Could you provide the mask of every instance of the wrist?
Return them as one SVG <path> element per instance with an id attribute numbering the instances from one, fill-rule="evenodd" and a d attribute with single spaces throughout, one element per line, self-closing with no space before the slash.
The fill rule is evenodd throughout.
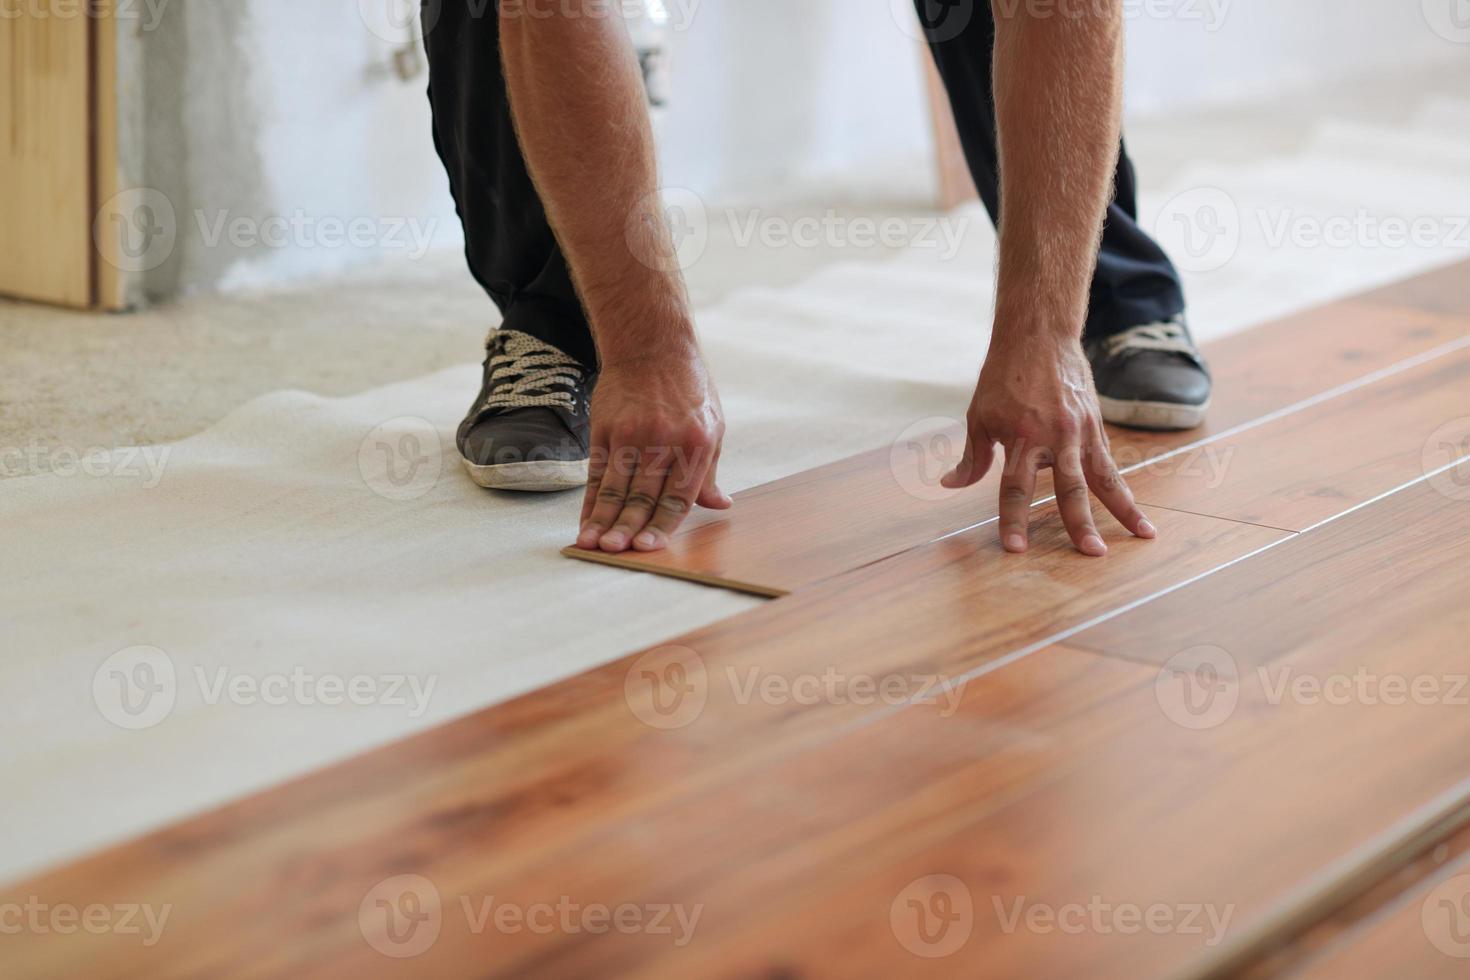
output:
<path id="1" fill-rule="evenodd" d="M 988 349 L 992 355 L 1005 355 L 1022 350 L 1033 355 L 1057 355 L 1081 350 L 1081 319 L 1031 309 L 1022 314 L 1007 314 L 998 306 Z"/>
<path id="2" fill-rule="evenodd" d="M 686 365 L 701 358 L 692 323 L 686 322 L 664 323 L 645 322 L 637 327 L 622 331 L 599 331 L 599 362 L 603 372 L 641 372 L 656 371 L 668 365 Z"/>
<path id="3" fill-rule="evenodd" d="M 681 290 L 671 283 L 660 283 L 638 290 L 628 290 L 619 295 L 598 297 L 600 301 L 588 304 L 592 327 L 603 370 L 637 367 L 677 360 L 686 361 L 699 352 L 694 324 Z"/>

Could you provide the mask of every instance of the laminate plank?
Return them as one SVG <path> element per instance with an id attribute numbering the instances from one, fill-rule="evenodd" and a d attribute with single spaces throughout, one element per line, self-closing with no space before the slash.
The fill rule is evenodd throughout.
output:
<path id="1" fill-rule="evenodd" d="M 887 446 L 735 495 L 736 507 L 725 514 L 698 514 L 663 553 L 613 555 L 570 548 L 563 553 L 570 557 L 702 582 L 767 596 L 781 595 L 995 518 L 999 472 L 966 491 L 947 492 L 936 484 L 963 446 L 958 422 L 907 437 Z M 1463 340 L 1470 331 L 1470 320 L 1349 299 L 1319 307 L 1207 345 L 1218 391 L 1206 426 L 1187 433 L 1152 433 L 1110 428 L 1110 438 L 1120 467 L 1136 466 L 1188 445 L 1213 442 L 1235 428 L 1398 364 Z M 1206 449 L 1184 453 L 1159 472 L 1176 473 L 1209 468 L 1219 456 Z M 1038 486 L 1042 497 L 1050 493 L 1049 475 Z"/>
<path id="2" fill-rule="evenodd" d="M 7 891 L 0 902 L 34 896 L 46 906 L 134 903 L 171 910 L 161 941 L 147 948 L 130 936 L 39 933 L 7 937 L 7 968 L 16 976 L 375 975 L 394 964 L 364 937 L 358 916 L 364 899 L 386 878 L 411 874 L 430 882 L 444 909 L 433 946 L 407 962 L 419 976 L 604 976 L 645 965 L 650 956 L 684 952 L 660 935 L 478 930 L 456 899 L 468 897 L 474 910 L 487 896 L 522 909 L 564 897 L 581 905 L 676 904 L 707 876 L 740 897 L 760 891 L 779 866 L 767 858 L 746 863 L 742 856 L 809 851 L 797 864 L 810 870 L 844 846 L 840 833 L 826 846 L 810 837 L 817 826 L 838 829 L 850 822 L 875 784 L 849 766 L 832 782 L 809 763 L 796 765 L 746 799 L 740 777 L 715 780 L 716 791 L 694 784 L 696 807 L 734 807 L 693 822 L 673 818 L 691 812 L 676 794 L 648 813 L 617 820 L 607 813 L 584 812 L 579 834 L 547 847 L 528 825 L 546 819 L 545 833 L 557 839 L 557 810 L 576 803 L 577 783 L 568 780 L 533 800 L 495 802 L 484 795 L 494 792 L 467 770 L 458 774 L 455 798 L 432 801 L 390 787 L 358 763 L 360 780 L 344 799 L 317 794 L 317 806 L 295 811 L 305 825 L 226 819 L 238 805 Z M 1149 682 L 1152 670 L 1081 652 L 1027 659 L 1027 685 L 997 685 L 983 695 L 999 721 L 983 723 L 985 738 L 960 763 L 987 760 L 997 792 L 1065 761 L 1066 742 L 1028 734 L 1032 726 L 1072 726 L 1077 739 L 1087 735 L 1072 719 L 1091 718 L 1120 690 Z M 954 728 L 918 726 L 905 744 L 854 730 L 888 790 L 920 797 L 928 781 L 955 769 Z M 701 899 L 700 924 L 713 914 L 738 912 L 744 899 Z M 826 782 L 819 800 L 809 796 L 814 777 Z M 420 781 L 408 766 L 392 767 L 412 783 Z M 935 751 L 919 754 L 920 738 Z"/>
<path id="3" fill-rule="evenodd" d="M 894 780 L 915 769 L 925 773 L 925 788 L 872 788 L 858 825 L 842 831 L 850 846 L 814 872 L 782 867 L 743 915 L 709 883 L 696 892 L 721 911 L 677 968 L 691 975 L 1086 977 L 1222 976 L 1315 921 L 1452 819 L 1463 822 L 1470 802 L 1470 715 L 1464 711 L 1462 638 L 1469 624 L 1470 567 L 1443 557 L 1470 548 L 1470 510 L 1423 487 L 1395 495 L 1342 522 L 1337 537 L 1376 544 L 1382 525 L 1428 527 L 1453 544 L 1419 555 L 1422 539 L 1404 538 L 1398 566 L 1374 566 L 1375 604 L 1365 607 L 1356 591 L 1329 592 L 1329 602 L 1279 604 L 1283 595 L 1301 598 L 1300 581 L 1282 586 L 1262 559 L 1284 557 L 1305 576 L 1333 581 L 1358 569 L 1338 569 L 1311 540 L 1329 529 L 1301 536 L 1174 593 L 1193 610 L 1220 609 L 1212 636 L 1218 650 L 1249 651 L 1260 622 L 1276 622 L 1292 640 L 1274 650 L 1272 670 L 1206 675 L 1179 659 L 1085 713 L 1082 726 L 1011 733 L 1064 741 L 1068 750 L 1002 791 L 990 766 L 1001 744 L 985 726 L 996 719 L 985 698 L 1004 684 L 1014 696 L 1053 647 L 976 680 L 948 723 L 950 755 L 982 760 L 947 775 L 934 774 L 932 756 L 943 751 L 945 718 L 907 711 L 806 759 L 807 776 L 821 773 L 823 791 L 881 768 Z M 950 908 L 971 908 L 954 950 L 945 947 L 935 918 L 932 947 L 900 920 L 910 897 L 932 909 L 923 881 L 942 874 Z M 733 792 L 754 799 L 787 780 L 775 771 Z M 1177 668 L 1207 685 L 1228 684 L 1212 703 L 1183 686 Z M 1117 617 L 1149 633 L 1154 603 Z M 908 811 L 871 834 L 869 813 Z M 1148 908 L 1172 924 L 1156 933 L 1140 925 Z M 1335 678 L 1374 680 L 1342 697 Z M 1202 907 L 1204 931 L 1187 931 L 1182 918 Z M 1340 622 L 1351 627 L 1312 634 L 1309 625 Z M 1282 677 L 1315 681 L 1306 687 L 1282 686 Z M 652 976 L 673 966 L 667 957 L 646 971 Z"/>
<path id="4" fill-rule="evenodd" d="M 1470 315 L 1470 261 L 1462 261 L 1365 293 L 1363 298 L 1369 301 L 1420 309 L 1430 312 L 1463 316 Z"/>
<path id="5" fill-rule="evenodd" d="M 1460 499 L 1436 481 L 1424 481 L 1243 563 L 1226 568 L 1198 583 L 1092 627 L 1068 640 L 1073 645 L 1137 661 L 1163 664 L 1182 651 L 1202 647 L 1221 647 L 1245 671 L 1264 667 L 1309 641 L 1355 645 L 1366 635 L 1390 648 L 1425 629 L 1444 629 L 1447 641 L 1461 645 L 1450 628 L 1470 622 L 1464 569 L 1470 550 L 1470 499 Z"/>
<path id="6" fill-rule="evenodd" d="M 749 703 L 740 721 L 713 696 L 704 716 L 595 765 L 586 756 L 618 722 L 603 717 L 560 742 L 581 764 L 503 795 L 494 780 L 539 765 L 534 737 L 524 755 L 487 734 L 429 738 L 385 766 L 369 758 L 325 779 L 336 795 L 306 781 L 243 813 L 237 807 L 11 890 L 53 903 L 129 895 L 174 906 L 174 931 L 158 953 L 121 944 L 116 937 L 25 936 L 12 949 L 23 976 L 48 972 L 126 975 L 129 970 L 331 976 L 383 968 L 357 917 L 381 881 L 403 875 L 442 903 L 438 937 L 412 964 L 433 976 L 747 976 L 1120 976 L 1203 973 L 1315 912 L 1313 901 L 1437 818 L 1446 795 L 1470 796 L 1470 717 L 1446 702 L 1407 706 L 1272 700 L 1273 681 L 1245 672 L 1232 714 L 1213 727 L 1190 728 L 1187 708 L 1161 700 L 1161 682 L 1174 680 L 1154 664 L 1053 645 L 965 683 L 957 704 L 853 711 L 840 704 Z M 1407 561 L 1380 568 L 1374 589 L 1380 604 L 1417 612 L 1393 646 L 1371 628 L 1319 637 L 1285 624 L 1301 640 L 1279 658 L 1306 675 L 1358 669 L 1436 677 L 1458 668 L 1470 567 L 1449 563 L 1446 588 L 1425 596 L 1422 581 L 1445 570 L 1437 553 L 1415 559 L 1416 540 L 1403 538 Z M 1303 543 L 1342 527 L 1373 542 L 1378 527 L 1434 525 L 1455 551 L 1470 543 L 1470 520 L 1440 495 L 1403 492 L 1332 526 L 1292 539 L 1179 590 L 1192 592 L 1280 553 L 1328 577 L 1321 552 Z M 691 942 L 678 947 L 670 934 L 475 929 L 488 896 L 514 910 L 558 904 L 699 911 Z M 916 883 L 939 873 L 957 878 L 975 913 L 960 947 L 941 959 L 900 921 Z M 1055 926 L 1008 927 L 1018 900 L 1024 909 L 1161 908 L 1178 928 L 1155 935 L 1125 924 L 1061 934 Z M 726 638 L 732 651 L 781 649 L 771 668 L 783 671 L 828 630 L 815 617 L 772 635 L 747 629 Z M 896 596 L 918 664 L 942 658 L 952 632 Z M 865 651 L 894 649 L 893 634 L 857 629 L 840 639 L 852 673 L 873 673 Z M 1278 588 L 1265 568 L 1222 627 L 1242 629 L 1274 612 L 1254 606 Z M 1347 619 L 1364 607 L 1357 593 L 1338 593 L 1335 607 L 1289 605 L 1286 615 L 1300 620 Z M 565 711 L 534 705 L 533 695 L 503 727 L 512 731 Z M 656 785 L 636 789 L 626 771 L 659 767 Z M 853 618 L 879 618 L 877 598 L 855 601 Z M 810 602 L 807 592 L 742 617 Z M 813 738 L 790 739 L 792 729 L 815 719 Z M 783 752 L 761 754 L 771 740 L 787 740 Z M 1117 618 L 1145 616 L 1152 602 Z M 495 761 L 476 769 L 476 752 Z"/>
<path id="7" fill-rule="evenodd" d="M 1159 591 L 1136 577 L 1164 564 L 1173 586 L 1220 564 L 1222 539 L 1238 557 L 1272 546 L 1172 593 L 1192 593 L 1195 611 L 1229 603 L 1213 642 L 1239 652 L 1263 620 L 1299 640 L 1275 658 L 1308 675 L 1354 669 L 1440 678 L 1458 667 L 1470 566 L 1447 559 L 1470 546 L 1470 510 L 1424 483 L 1303 536 L 1283 540 L 1266 529 L 1169 513 L 1174 533 L 1154 543 L 1119 540 L 1112 562 L 1090 562 L 1067 552 L 1053 516 L 1032 555 L 1007 557 L 977 530 L 892 559 L 678 640 L 702 659 L 706 703 L 683 727 L 652 728 L 653 689 L 629 690 L 642 657 L 593 673 L 6 890 L 5 901 L 170 907 L 164 941 L 145 948 L 132 936 L 29 933 L 7 939 L 7 962 L 18 975 L 332 975 L 385 971 L 380 898 L 395 908 L 400 874 L 427 880 L 442 903 L 438 938 L 411 965 L 433 975 L 873 975 L 914 974 L 1134 976 L 1204 967 L 1302 913 L 1302 882 L 1359 872 L 1364 841 L 1390 847 L 1459 788 L 1470 770 L 1470 716 L 1446 706 L 1272 701 L 1275 679 L 1244 672 L 1234 713 L 1213 729 L 1186 728 L 1161 700 L 1160 681 L 1175 678 L 1131 647 L 1107 657 L 1094 633 L 1131 617 L 1142 635 L 1163 596 L 1074 635 L 1087 648 L 1048 646 L 977 677 L 975 668 L 1026 645 L 1035 628 L 1062 631 Z M 993 904 L 952 956 L 931 961 L 907 951 L 889 918 L 911 882 L 936 872 L 958 876 L 984 913 L 992 897 L 1058 908 L 1103 895 L 1112 903 L 1235 906 L 1220 948 L 1184 931 L 1140 940 L 1117 930 L 1077 936 L 1003 929 Z M 566 903 L 701 910 L 693 942 L 679 947 L 668 934 L 474 928 L 490 895 L 514 910 Z M 750 676 L 819 677 L 830 667 L 854 677 L 968 676 L 957 702 L 904 706 L 735 695 Z M 1007 622 L 1011 604 L 1034 595 L 1021 627 Z M 1382 560 L 1339 568 L 1334 560 L 1363 551 Z M 1220 594 L 1212 588 L 1246 569 L 1256 574 Z M 1322 588 L 1361 575 L 1365 591 Z M 1311 627 L 1356 621 L 1357 628 L 1317 634 Z M 947 588 L 948 602 L 921 598 Z"/>
<path id="8" fill-rule="evenodd" d="M 1470 859 L 1463 858 L 1439 875 L 1424 881 L 1374 918 L 1339 938 L 1338 942 L 1298 969 L 1281 975 L 1307 980 L 1442 980 L 1462 980 L 1466 976 L 1470 945 Z"/>
<path id="9" fill-rule="evenodd" d="M 1334 398 L 1219 441 L 1194 458 L 1180 457 L 1151 464 L 1129 479 L 1142 505 L 1164 506 L 1300 531 L 1470 454 L 1470 351 L 1469 347 L 1437 357 Z M 1470 497 L 1470 463 L 1439 479 L 1454 486 L 1463 484 Z"/>
<path id="10" fill-rule="evenodd" d="M 1370 884 L 1315 925 L 1269 953 L 1240 973 L 1240 980 L 1265 980 L 1280 977 L 1422 976 L 1430 978 L 1462 957 L 1450 957 L 1434 943 L 1454 937 L 1448 929 L 1456 920 L 1438 899 L 1447 897 L 1439 887 L 1448 879 L 1470 874 L 1470 825 L 1461 824 L 1453 831 L 1425 845 L 1399 868 Z M 1383 966 L 1402 962 L 1405 968 L 1389 975 Z M 1398 918 L 1413 909 L 1420 917 L 1403 922 Z M 1449 952 L 1458 952 L 1456 943 L 1446 943 Z M 1427 956 L 1426 940 L 1436 956 Z M 1417 933 L 1408 927 L 1411 921 L 1419 926 Z M 1435 929 L 1435 940 L 1430 939 L 1429 927 Z M 1361 942 L 1361 955 L 1353 950 Z M 1419 969 L 1410 968 L 1417 960 Z"/>
<path id="11" fill-rule="evenodd" d="M 126 975 L 128 971 L 331 973 L 365 952 L 352 915 L 371 884 L 394 874 L 422 874 L 429 863 L 444 894 L 496 894 L 517 870 L 551 865 L 574 843 L 593 849 L 607 826 L 629 827 L 641 843 L 608 859 L 646 866 L 660 838 L 639 832 L 679 800 L 712 783 L 742 783 L 733 772 L 756 772 L 808 744 L 827 740 L 891 707 L 879 691 L 896 682 L 908 697 L 934 697 L 933 684 L 1148 595 L 1282 538 L 1281 532 L 1165 511 L 1154 518 L 1166 536 L 1155 543 L 1133 540 L 1111 521 L 1102 521 L 1114 551 L 1108 562 L 1089 561 L 1073 553 L 1053 508 L 1039 514 L 1035 548 L 1026 556 L 1007 555 L 979 529 L 688 635 L 659 650 L 615 664 L 56 872 L 10 891 L 61 902 L 153 901 L 173 908 L 169 953 L 136 948 L 116 937 L 26 937 L 11 946 L 17 962 L 42 973 L 63 968 L 95 975 Z M 641 671 L 677 665 L 701 681 L 697 712 L 667 729 Z M 716 820 L 688 827 L 714 856 L 741 827 Z M 810 702 L 800 691 L 836 673 L 852 696 Z M 839 825 L 853 800 L 832 794 L 823 819 Z M 1139 676 L 1139 669 L 1088 655 L 1106 676 Z M 553 887 L 593 902 L 603 892 L 583 883 L 559 883 Z M 801 801 L 783 791 L 767 798 L 789 811 Z M 1095 680 L 1075 689 L 1087 698 L 1107 688 Z M 1020 729 L 1008 722 L 997 735 L 1014 740 Z M 516 972 L 536 972 L 535 962 L 516 960 Z M 771 697 L 768 681 L 796 692 Z M 1049 687 L 1051 702 L 1059 711 L 1066 701 Z M 461 948 L 441 937 L 442 956 Z M 608 896 L 627 885 L 610 878 Z"/>

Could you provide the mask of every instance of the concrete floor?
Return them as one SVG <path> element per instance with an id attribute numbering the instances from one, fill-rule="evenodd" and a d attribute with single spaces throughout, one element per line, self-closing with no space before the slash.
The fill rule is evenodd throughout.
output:
<path id="1" fill-rule="evenodd" d="M 6 384 L 0 394 L 0 479 L 47 471 L 92 449 L 174 441 L 201 431 L 244 402 L 270 391 L 297 388 L 331 396 L 345 395 L 477 359 L 481 340 L 499 316 L 470 278 L 458 253 L 437 252 L 416 261 L 400 260 L 338 280 L 314 282 L 272 291 L 195 296 L 127 315 L 93 315 L 0 300 L 0 342 L 7 355 Z M 1161 182 L 1191 161 L 1209 159 L 1227 162 L 1293 152 L 1308 137 L 1312 123 L 1326 116 L 1392 123 L 1408 105 L 1436 92 L 1463 93 L 1470 79 L 1469 67 L 1457 70 L 1413 71 L 1339 87 L 1330 92 L 1260 105 L 1196 113 L 1187 119 L 1141 120 L 1129 126 L 1129 143 L 1147 186 Z M 714 221 L 708 249 L 687 275 L 697 307 L 708 306 L 740 285 L 788 285 L 833 262 L 884 258 L 888 249 L 770 247 L 740 243 L 728 222 Z M 920 201 L 883 204 L 840 202 L 768 211 L 774 217 L 822 216 L 830 207 L 846 217 L 929 216 L 934 209 Z"/>

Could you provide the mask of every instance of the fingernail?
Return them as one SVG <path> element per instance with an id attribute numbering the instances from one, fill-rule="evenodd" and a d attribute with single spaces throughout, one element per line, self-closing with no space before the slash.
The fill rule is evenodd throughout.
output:
<path id="1" fill-rule="evenodd" d="M 1140 523 L 1140 530 L 1144 536 L 1153 537 L 1157 532 L 1155 526 L 1145 517 Z"/>
<path id="2" fill-rule="evenodd" d="M 1107 552 L 1107 547 L 1101 537 L 1095 534 L 1089 534 L 1083 541 L 1084 548 L 1101 554 Z"/>
<path id="3" fill-rule="evenodd" d="M 657 540 L 656 536 L 653 532 L 646 531 L 641 533 L 636 537 L 634 542 L 636 546 L 647 548 L 655 545 Z"/>
<path id="4" fill-rule="evenodd" d="M 1005 546 L 1009 551 L 1016 552 L 1023 552 L 1026 548 L 1026 540 L 1021 534 L 1011 534 L 1005 537 Z"/>
<path id="5" fill-rule="evenodd" d="M 603 536 L 600 541 L 600 545 L 604 551 L 618 552 L 624 549 L 626 541 L 625 536 L 622 532 L 614 530 Z"/>
<path id="6" fill-rule="evenodd" d="M 582 529 L 577 539 L 577 546 L 585 549 L 593 547 L 597 544 L 600 529 L 594 525 L 590 525 Z"/>

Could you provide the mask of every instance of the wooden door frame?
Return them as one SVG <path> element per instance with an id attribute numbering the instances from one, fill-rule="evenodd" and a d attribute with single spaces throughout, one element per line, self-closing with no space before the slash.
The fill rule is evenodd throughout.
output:
<path id="1" fill-rule="evenodd" d="M 118 0 L 85 0 L 64 13 L 60 8 L 22 9 L 5 21 L 6 64 L 14 82 L 5 96 L 6 138 L 0 152 L 7 165 L 6 208 L 15 208 L 11 238 L 0 255 L 0 296 L 85 310 L 125 308 L 130 277 L 111 242 L 123 231 L 115 222 L 99 220 L 99 212 L 122 190 L 119 169 Z"/>

